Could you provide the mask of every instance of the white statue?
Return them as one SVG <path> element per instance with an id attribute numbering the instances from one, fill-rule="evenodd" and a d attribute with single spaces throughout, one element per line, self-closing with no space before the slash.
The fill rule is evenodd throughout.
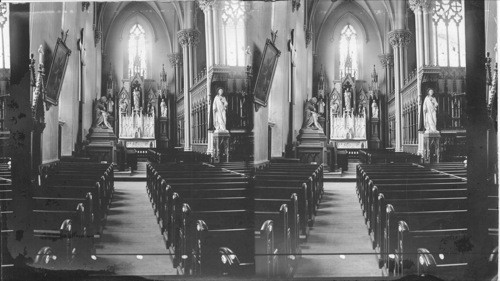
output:
<path id="1" fill-rule="evenodd" d="M 377 118 L 378 120 L 379 116 L 379 109 L 377 104 L 375 100 L 375 98 L 372 103 L 372 118 Z"/>
<path id="2" fill-rule="evenodd" d="M 351 93 L 349 89 L 347 89 L 344 93 L 345 106 L 345 110 L 347 111 L 351 111 Z"/>
<path id="3" fill-rule="evenodd" d="M 434 93 L 433 89 L 429 89 L 426 97 L 423 104 L 424 122 L 425 132 L 438 132 L 436 128 L 437 120 L 436 114 L 437 116 L 438 103 L 436 99 L 433 95 Z"/>
<path id="4" fill-rule="evenodd" d="M 110 95 L 108 95 L 107 100 L 108 98 L 107 104 L 107 108 L 109 113 L 112 114 L 114 110 L 114 101 L 112 100 L 112 96 Z"/>
<path id="5" fill-rule="evenodd" d="M 325 105 L 326 105 L 322 96 L 320 96 L 318 102 L 318 113 L 320 116 L 324 116 L 325 112 Z"/>
<path id="6" fill-rule="evenodd" d="M 215 131 L 227 131 L 226 126 L 226 111 L 228 103 L 227 102 L 226 98 L 222 95 L 223 93 L 223 89 L 219 87 L 218 91 L 218 95 L 214 98 L 213 105 L 213 121 L 215 129 Z"/>
<path id="7" fill-rule="evenodd" d="M 168 110 L 167 105 L 165 101 L 165 99 L 162 99 L 160 104 L 161 112 L 161 117 L 168 117 Z"/>
<path id="8" fill-rule="evenodd" d="M 152 102 L 150 101 L 148 104 L 147 112 L 148 116 L 153 116 L 157 115 L 155 113 L 155 107 L 154 107 Z"/>
<path id="9" fill-rule="evenodd" d="M 139 87 L 136 87 L 133 92 L 134 106 L 134 110 L 139 110 L 140 104 L 140 92 L 138 88 Z"/>

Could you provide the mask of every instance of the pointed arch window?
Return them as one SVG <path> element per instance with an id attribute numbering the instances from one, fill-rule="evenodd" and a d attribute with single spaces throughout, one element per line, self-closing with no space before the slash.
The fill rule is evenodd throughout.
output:
<path id="1" fill-rule="evenodd" d="M 357 38 L 357 32 L 351 24 L 347 24 L 341 31 L 340 40 L 339 50 L 340 58 L 340 78 L 344 77 L 348 74 L 350 74 L 354 77 L 356 77 L 358 72 L 358 61 Z"/>
<path id="2" fill-rule="evenodd" d="M 435 45 L 436 61 L 439 66 L 460 67 L 465 67 L 465 33 L 463 4 L 463 0 L 437 0 L 435 3 L 433 13 L 433 18 L 435 33 Z"/>
<path id="3" fill-rule="evenodd" d="M 141 25 L 137 23 L 131 28 L 129 33 L 128 50 L 128 59 L 129 71 L 130 77 L 138 73 L 145 78 L 147 74 L 146 59 L 146 33 L 144 29 Z"/>
<path id="4" fill-rule="evenodd" d="M 222 12 L 223 30 L 224 33 L 226 61 L 227 65 L 234 66 L 244 66 L 245 64 L 245 14 L 245 1 L 230 0 L 232 1 L 225 1 Z"/>

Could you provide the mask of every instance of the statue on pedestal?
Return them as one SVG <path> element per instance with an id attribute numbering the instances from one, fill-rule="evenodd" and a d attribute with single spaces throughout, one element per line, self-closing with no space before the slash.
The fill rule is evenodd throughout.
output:
<path id="1" fill-rule="evenodd" d="M 219 88 L 217 92 L 218 93 L 213 102 L 213 121 L 215 129 L 215 131 L 227 131 L 226 126 L 226 112 L 228 104 L 226 98 L 222 95 L 223 93 L 223 89 Z"/>
<path id="2" fill-rule="evenodd" d="M 164 98 L 163 100 L 162 98 L 160 105 L 161 113 L 161 117 L 168 117 L 168 109 L 167 105 Z"/>
<path id="3" fill-rule="evenodd" d="M 379 117 L 379 109 L 375 99 L 372 102 L 372 115 L 372 119 L 378 119 Z"/>
<path id="4" fill-rule="evenodd" d="M 304 120 L 303 122 L 302 129 L 307 129 L 318 130 L 322 132 L 323 132 L 323 127 L 319 124 L 318 119 L 318 114 L 316 111 L 315 105 L 317 104 L 317 98 L 313 97 L 313 98 L 306 102 L 304 108 Z"/>
<path id="5" fill-rule="evenodd" d="M 348 89 L 346 89 L 344 93 L 345 109 L 346 111 L 350 112 L 351 110 L 351 91 Z"/>
<path id="6" fill-rule="evenodd" d="M 318 105 L 318 113 L 320 116 L 324 116 L 325 114 L 325 105 L 326 105 L 322 96 L 319 96 Z"/>
<path id="7" fill-rule="evenodd" d="M 134 109 L 135 110 L 139 110 L 140 106 L 140 92 L 138 88 L 139 87 L 136 87 L 133 92 Z"/>
<path id="8" fill-rule="evenodd" d="M 430 133 L 436 133 L 438 132 L 436 128 L 437 120 L 437 115 L 438 103 L 435 97 L 434 98 L 434 93 L 433 89 L 429 89 L 426 97 L 423 104 L 424 122 L 425 132 Z"/>
<path id="9" fill-rule="evenodd" d="M 96 103 L 95 108 L 96 114 L 95 127 L 98 127 L 106 129 L 113 129 L 111 125 L 108 120 L 110 114 L 108 111 L 108 107 L 107 100 L 106 96 L 102 96 Z"/>

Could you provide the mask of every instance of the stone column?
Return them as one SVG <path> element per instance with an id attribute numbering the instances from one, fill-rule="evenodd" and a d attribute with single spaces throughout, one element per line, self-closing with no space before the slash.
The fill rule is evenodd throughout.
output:
<path id="1" fill-rule="evenodd" d="M 179 44 L 182 46 L 183 68 L 183 72 L 184 82 L 182 87 L 184 96 L 184 151 L 192 151 L 191 138 L 190 121 L 191 117 L 190 104 L 189 85 L 190 85 L 189 53 L 188 34 L 189 30 L 184 29 L 177 32 Z"/>
<path id="2" fill-rule="evenodd" d="M 394 68 L 395 86 L 394 90 L 395 96 L 395 128 L 396 144 L 395 151 L 402 151 L 401 109 L 401 103 L 400 90 L 403 85 L 404 81 L 404 69 L 405 67 L 404 54 L 410 41 L 411 32 L 405 29 L 398 29 L 390 32 L 389 35 L 389 43 L 393 46 L 394 54 Z"/>
<path id="3" fill-rule="evenodd" d="M 209 122 L 211 115 L 211 88 L 212 68 L 214 64 L 215 57 L 214 50 L 214 35 L 215 29 L 213 23 L 214 13 L 213 9 L 213 5 L 216 0 L 201 0 L 197 2 L 203 11 L 205 16 L 205 27 L 206 49 L 206 55 L 207 87 L 207 108 L 206 117 Z M 214 150 L 213 145 L 213 132 L 209 131 L 207 135 L 207 139 L 208 145 L 207 150 L 207 154 L 213 154 Z"/>
<path id="4" fill-rule="evenodd" d="M 466 252 L 469 257 L 468 262 L 468 269 L 464 279 L 473 280 L 480 280 L 486 278 L 488 263 L 488 257 L 493 248 L 488 245 L 488 221 L 484 218 L 488 211 L 487 196 L 491 191 L 498 190 L 498 186 L 494 186 L 492 182 L 488 182 L 488 154 L 487 150 L 488 142 L 488 126 L 495 126 L 488 120 L 485 94 L 486 90 L 486 72 L 484 64 L 485 52 L 485 1 L 475 0 L 464 1 L 465 23 L 466 71 L 467 82 L 465 91 L 467 104 L 466 109 L 467 118 L 466 129 L 467 162 L 468 220 L 467 228 L 470 239 L 466 240 L 472 245 L 471 251 Z"/>
<path id="5" fill-rule="evenodd" d="M 431 8 L 431 4 L 429 0 L 410 0 L 409 3 L 410 7 L 415 13 L 416 50 L 417 58 L 417 71 L 420 72 L 420 69 L 431 64 L 430 60 L 431 56 L 430 52 L 432 48 L 431 47 L 430 40 L 432 37 L 429 31 L 429 12 Z M 422 103 L 422 97 L 426 94 L 422 92 L 422 75 L 417 75 L 418 109 L 418 122 L 417 126 L 419 131 L 423 130 Z"/>
<path id="6" fill-rule="evenodd" d="M 170 125 L 169 126 L 170 130 L 169 135 L 170 135 L 169 146 L 180 145 L 176 143 L 177 139 L 177 126 L 176 122 L 177 114 L 176 110 L 177 106 L 176 98 L 178 94 L 182 89 L 181 80 L 181 72 L 180 67 L 182 64 L 182 57 L 181 53 L 173 53 L 168 55 L 169 62 L 174 69 L 174 74 L 175 76 L 174 80 L 175 86 L 173 98 L 166 100 L 171 100 L 169 111 L 169 121 Z"/>

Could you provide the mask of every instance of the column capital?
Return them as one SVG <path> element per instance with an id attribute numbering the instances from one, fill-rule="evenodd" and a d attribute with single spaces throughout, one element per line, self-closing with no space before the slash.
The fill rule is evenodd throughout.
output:
<path id="1" fill-rule="evenodd" d="M 410 8 L 414 11 L 421 9 L 423 10 L 421 11 L 430 11 L 433 7 L 433 1 L 427 0 L 408 0 Z"/>
<path id="2" fill-rule="evenodd" d="M 313 38 L 314 33 L 312 31 L 308 30 L 306 32 L 306 48 L 308 47 L 311 42 Z"/>
<path id="3" fill-rule="evenodd" d="M 389 33 L 389 43 L 394 47 L 405 47 L 410 43 L 412 34 L 409 30 L 405 29 L 398 29 L 390 32 Z"/>
<path id="4" fill-rule="evenodd" d="M 391 67 L 392 67 L 394 63 L 393 62 L 393 55 L 388 53 L 389 54 L 382 54 L 378 56 L 381 64 L 384 68 Z"/>
<path id="5" fill-rule="evenodd" d="M 177 34 L 178 40 L 180 45 L 184 46 L 185 45 L 191 45 L 195 46 L 199 43 L 199 39 L 200 33 L 197 29 L 183 29 L 177 32 Z"/>
<path id="6" fill-rule="evenodd" d="M 182 64 L 182 54 L 180 53 L 172 53 L 167 55 L 168 58 L 171 66 L 175 68 L 176 67 Z"/>
<path id="7" fill-rule="evenodd" d="M 213 5 L 215 1 L 216 0 L 198 0 L 196 1 L 201 10 L 205 12 L 206 13 Z"/>

